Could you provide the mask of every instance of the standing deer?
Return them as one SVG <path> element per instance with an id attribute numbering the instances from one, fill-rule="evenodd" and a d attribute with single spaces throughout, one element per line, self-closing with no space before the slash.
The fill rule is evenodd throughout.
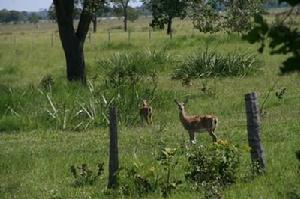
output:
<path id="1" fill-rule="evenodd" d="M 147 123 L 148 124 L 152 124 L 152 108 L 147 102 L 147 100 L 143 100 L 143 103 L 141 108 L 140 109 L 140 115 L 141 121 L 143 124 L 144 119 Z"/>
<path id="2" fill-rule="evenodd" d="M 218 119 L 216 116 L 210 115 L 202 115 L 204 116 L 198 115 L 188 116 L 185 110 L 185 104 L 187 103 L 187 99 L 184 103 L 179 103 L 176 99 L 175 102 L 178 106 L 179 110 L 179 118 L 184 128 L 188 131 L 191 143 L 195 143 L 195 132 L 199 132 L 203 130 L 206 130 L 212 138 L 213 142 L 217 142 L 217 137 L 214 132 L 216 128 L 218 123 Z"/>

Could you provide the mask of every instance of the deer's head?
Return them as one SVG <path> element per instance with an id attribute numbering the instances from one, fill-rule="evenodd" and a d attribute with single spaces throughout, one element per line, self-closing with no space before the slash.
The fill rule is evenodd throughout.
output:
<path id="1" fill-rule="evenodd" d="M 147 100 L 144 99 L 142 104 L 144 108 L 145 107 L 148 106 Z"/>
<path id="2" fill-rule="evenodd" d="M 176 100 L 174 100 L 177 105 L 180 112 L 184 112 L 185 110 L 185 105 L 188 101 L 188 98 L 187 98 L 183 101 L 185 102 L 178 102 L 178 100 L 174 99 Z"/>

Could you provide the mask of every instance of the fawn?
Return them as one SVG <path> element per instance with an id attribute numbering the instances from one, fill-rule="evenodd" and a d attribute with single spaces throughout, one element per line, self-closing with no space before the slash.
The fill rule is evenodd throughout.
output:
<path id="1" fill-rule="evenodd" d="M 152 108 L 147 102 L 147 100 L 143 100 L 143 103 L 139 113 L 140 113 L 141 122 L 143 123 L 144 119 L 147 123 L 148 124 L 152 124 Z"/>
<path id="2" fill-rule="evenodd" d="M 178 106 L 179 110 L 179 118 L 184 128 L 188 131 L 191 143 L 195 143 L 195 132 L 199 132 L 202 130 L 206 130 L 212 138 L 213 142 L 217 142 L 217 137 L 214 132 L 215 132 L 218 123 L 218 119 L 216 116 L 210 115 L 198 115 L 188 116 L 185 110 L 185 104 L 187 103 L 187 99 L 184 103 L 179 103 L 176 99 L 175 102 Z"/>

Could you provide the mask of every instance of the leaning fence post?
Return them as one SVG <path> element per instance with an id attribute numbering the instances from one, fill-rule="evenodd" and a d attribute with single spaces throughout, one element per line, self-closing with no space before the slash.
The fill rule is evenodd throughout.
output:
<path id="1" fill-rule="evenodd" d="M 117 125 L 117 111 L 116 107 L 110 107 L 109 116 L 110 122 L 109 126 L 110 138 L 110 142 L 109 161 L 109 176 L 107 188 L 115 188 L 117 185 L 117 177 L 116 175 L 119 167 L 118 152 L 118 144 Z"/>
<path id="2" fill-rule="evenodd" d="M 265 160 L 263 147 L 260 141 L 261 141 L 260 136 L 260 126 L 261 122 L 260 117 L 260 113 L 257 99 L 257 95 L 255 92 L 248 94 L 245 95 L 245 100 L 247 119 L 248 141 L 249 145 L 251 149 L 251 158 L 252 164 L 254 171 L 259 172 L 261 172 L 265 170 L 266 164 Z"/>

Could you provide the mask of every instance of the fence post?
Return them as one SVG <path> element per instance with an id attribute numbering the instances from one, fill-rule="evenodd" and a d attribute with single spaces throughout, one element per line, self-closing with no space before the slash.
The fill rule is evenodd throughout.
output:
<path id="1" fill-rule="evenodd" d="M 151 36 L 152 33 L 150 28 L 149 31 L 149 40 L 151 40 L 152 34 Z"/>
<path id="2" fill-rule="evenodd" d="M 171 40 L 173 37 L 173 31 L 171 30 L 170 34 L 169 35 Z"/>
<path id="3" fill-rule="evenodd" d="M 108 34 L 108 40 L 110 43 L 111 39 L 111 33 L 109 29 Z"/>
<path id="4" fill-rule="evenodd" d="M 17 41 L 16 35 L 13 36 L 14 45 L 16 45 Z"/>
<path id="5" fill-rule="evenodd" d="M 119 166 L 118 153 L 118 144 L 117 125 L 117 111 L 116 107 L 110 107 L 109 115 L 110 123 L 109 127 L 110 135 L 110 142 L 109 161 L 109 176 L 107 188 L 115 188 L 117 185 L 117 178 L 116 174 L 118 170 Z"/>
<path id="6" fill-rule="evenodd" d="M 51 47 L 55 46 L 54 45 L 54 33 L 51 33 Z"/>
<path id="7" fill-rule="evenodd" d="M 131 36 L 131 31 L 128 31 L 128 42 L 130 42 Z"/>
<path id="8" fill-rule="evenodd" d="M 260 126 L 261 122 L 260 117 L 260 113 L 257 99 L 257 95 L 255 92 L 248 94 L 245 95 L 245 100 L 247 119 L 248 141 L 249 145 L 251 149 L 251 158 L 252 164 L 254 171 L 259 173 L 264 171 L 266 166 L 263 147 L 260 141 L 261 141 L 260 136 Z"/>

